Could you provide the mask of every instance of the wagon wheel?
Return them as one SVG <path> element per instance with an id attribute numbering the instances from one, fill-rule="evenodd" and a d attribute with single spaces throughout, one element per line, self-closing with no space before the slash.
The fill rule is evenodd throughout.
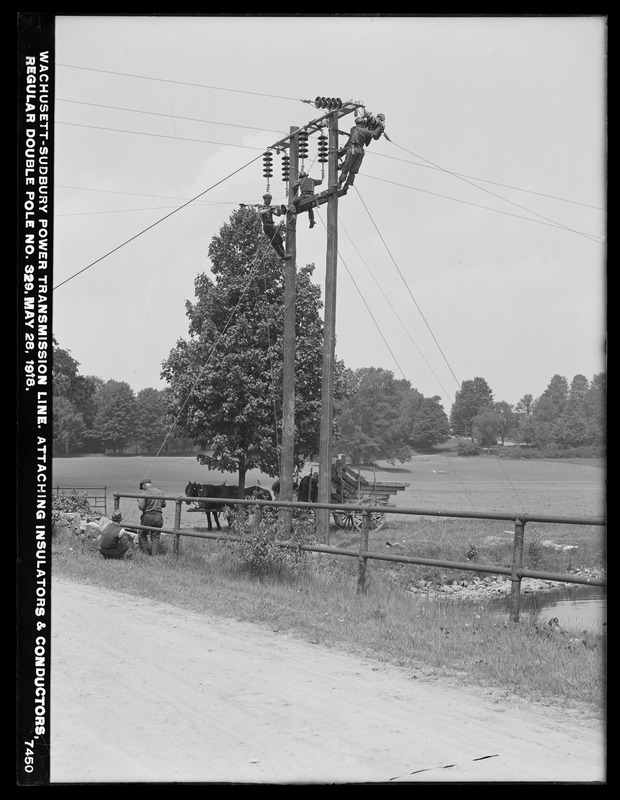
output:
<path id="1" fill-rule="evenodd" d="M 354 517 L 353 512 L 344 510 L 343 511 L 333 512 L 333 518 L 336 525 L 340 528 L 346 530 L 350 530 L 354 529 Z"/>
<path id="2" fill-rule="evenodd" d="M 378 530 L 382 528 L 385 522 L 385 512 L 374 511 L 370 513 L 369 526 L 370 530 Z M 360 511 L 353 511 L 352 514 L 353 520 L 353 524 L 356 530 L 361 530 L 363 524 L 364 514 Z M 358 506 L 362 505 L 373 506 L 383 505 L 384 504 L 372 497 L 366 497 L 359 500 L 357 504 Z"/>
<path id="3" fill-rule="evenodd" d="M 316 523 L 316 513 L 315 509 L 307 508 L 299 508 L 294 510 L 294 519 L 299 523 L 306 523 L 310 526 L 314 526 Z"/>

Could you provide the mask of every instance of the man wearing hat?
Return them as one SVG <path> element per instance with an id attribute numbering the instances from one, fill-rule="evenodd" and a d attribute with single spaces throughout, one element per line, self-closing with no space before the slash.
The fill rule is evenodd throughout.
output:
<path id="1" fill-rule="evenodd" d="M 139 524 L 154 528 L 163 528 L 163 518 L 162 509 L 166 506 L 166 502 L 163 498 L 163 492 L 154 486 L 150 478 L 145 478 L 140 483 L 140 489 L 145 495 L 138 500 L 138 507 L 142 513 Z M 139 530 L 139 547 L 141 551 L 154 555 L 158 555 L 160 536 L 160 531 Z"/>
<path id="2" fill-rule="evenodd" d="M 311 178 L 302 167 L 300 171 L 298 180 L 293 183 L 291 188 L 295 195 L 299 190 L 299 194 L 295 196 L 292 202 L 293 209 L 296 214 L 300 202 L 306 200 L 314 195 L 316 186 L 322 184 L 322 179 Z M 310 229 L 314 227 L 316 223 L 314 218 L 314 214 L 312 206 L 308 207 L 309 227 Z"/>
<path id="3" fill-rule="evenodd" d="M 131 558 L 134 551 L 133 538 L 120 526 L 121 516 L 120 512 L 114 512 L 110 521 L 107 517 L 102 517 L 99 522 L 102 533 L 99 542 L 99 553 L 106 559 L 116 559 Z"/>
<path id="4" fill-rule="evenodd" d="M 286 213 L 286 207 L 282 205 L 278 207 L 271 206 L 272 195 L 267 193 L 263 197 L 263 204 L 259 210 L 264 232 L 269 239 L 277 254 L 283 259 L 287 258 L 285 251 L 280 227 L 275 224 L 273 217 L 274 213 L 277 217 Z"/>
<path id="5" fill-rule="evenodd" d="M 339 157 L 344 156 L 341 175 L 338 182 L 340 187 L 345 182 L 345 189 L 354 184 L 355 176 L 358 172 L 365 154 L 365 149 L 372 141 L 380 138 L 385 128 L 383 115 L 378 115 L 379 123 L 373 118 L 375 124 L 374 128 L 369 127 L 368 118 L 366 114 L 356 118 L 355 125 L 351 128 L 348 141 L 338 152 Z"/>

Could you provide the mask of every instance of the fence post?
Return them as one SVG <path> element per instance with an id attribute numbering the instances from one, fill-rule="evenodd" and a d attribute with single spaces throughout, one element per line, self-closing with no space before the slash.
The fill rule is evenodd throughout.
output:
<path id="1" fill-rule="evenodd" d="M 521 578 L 518 572 L 523 567 L 524 533 L 525 523 L 520 519 L 515 519 L 515 526 L 511 578 L 512 583 L 511 588 L 510 622 L 519 622 L 520 600 Z"/>
<path id="2" fill-rule="evenodd" d="M 181 527 L 181 520 L 182 500 L 178 499 L 175 502 L 175 512 L 174 525 L 173 527 L 175 534 L 173 545 L 173 553 L 178 557 L 180 549 L 180 535 L 179 531 Z"/>
<path id="3" fill-rule="evenodd" d="M 120 513 L 120 498 L 119 494 L 115 493 L 113 495 L 113 513 Z"/>
<path id="4" fill-rule="evenodd" d="M 260 529 L 262 518 L 262 506 L 259 504 L 254 508 L 253 525 L 254 532 L 256 532 Z"/>
<path id="5" fill-rule="evenodd" d="M 358 569 L 357 594 L 364 594 L 366 591 L 366 578 L 367 558 L 366 554 L 368 547 L 370 520 L 370 512 L 365 509 L 362 513 L 362 522 L 359 553 L 358 558 Z"/>

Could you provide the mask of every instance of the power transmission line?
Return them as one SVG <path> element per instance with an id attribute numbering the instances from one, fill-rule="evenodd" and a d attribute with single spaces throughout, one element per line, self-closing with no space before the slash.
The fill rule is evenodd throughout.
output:
<path id="1" fill-rule="evenodd" d="M 491 191 L 472 182 L 466 178 L 458 174 L 446 169 L 403 147 L 397 143 L 390 140 L 395 146 L 417 157 L 422 159 L 443 172 L 451 175 L 462 181 L 507 203 L 536 216 L 556 226 L 572 232 L 587 238 L 591 238 L 588 234 L 584 234 L 547 217 L 521 205 L 505 198 Z"/>
<path id="2" fill-rule="evenodd" d="M 431 335 L 448 368 L 453 376 L 458 386 L 460 387 L 460 382 L 456 376 L 450 364 L 434 334 L 420 307 L 412 293 L 410 288 L 403 275 L 397 263 L 388 247 L 382 234 L 375 222 L 359 191 L 355 185 L 356 192 L 359 198 L 367 212 L 384 246 L 396 268 L 406 288 L 420 315 Z"/>
<path id="3" fill-rule="evenodd" d="M 565 226 L 532 218 L 493 208 L 469 201 L 445 195 L 387 179 L 378 177 L 367 173 L 359 173 L 365 178 L 369 178 L 375 180 L 426 194 L 466 205 L 519 219 L 533 223 L 566 230 L 576 233 L 597 243 L 603 244 L 602 238 L 594 234 L 589 234 L 568 228 Z"/>
<path id="4" fill-rule="evenodd" d="M 225 177 L 194 197 L 175 209 L 165 216 L 137 233 L 93 262 L 69 277 L 53 288 L 55 290 L 95 265 L 124 246 L 138 238 L 142 235 L 178 212 L 197 199 L 256 161 L 259 156 L 235 170 Z"/>
<path id="5" fill-rule="evenodd" d="M 512 217 L 535 223 L 563 229 L 577 234 L 593 241 L 602 243 L 600 237 L 575 230 L 567 226 L 551 221 L 546 222 L 486 206 L 472 202 L 415 187 L 364 173 L 364 177 L 399 186 L 441 198 Z M 182 137 L 98 126 L 56 121 L 57 124 L 106 131 L 142 136 L 149 136 L 157 138 L 170 139 L 227 147 L 258 150 L 265 151 L 263 147 Z"/>
<path id="6" fill-rule="evenodd" d="M 595 210 L 604 211 L 604 209 L 598 206 L 553 195 L 537 191 L 478 177 L 452 171 L 450 173 L 454 176 L 484 183 L 488 183 L 512 190 L 526 193 L 566 203 L 577 205 Z M 420 163 L 374 151 L 370 151 L 367 155 L 374 157 L 392 160 L 422 168 L 442 172 L 446 172 L 443 168 L 430 163 Z"/>
<path id="7" fill-rule="evenodd" d="M 56 97 L 56 102 L 64 102 L 81 105 L 160 117 L 167 119 L 181 120 L 230 127 L 274 133 L 283 134 L 284 132 L 278 130 L 205 119 L 182 116 L 174 114 L 169 114 L 89 102 Z M 448 173 L 457 177 L 489 184 L 554 200 L 597 210 L 605 210 L 597 206 L 541 192 L 461 173 L 451 171 Z M 434 170 L 441 172 L 447 172 L 442 166 L 435 165 L 430 162 L 424 163 L 414 162 L 409 160 L 371 151 L 372 157 L 383 158 L 393 160 L 419 167 Z"/>
<path id="8" fill-rule="evenodd" d="M 76 123 L 65 122 L 56 120 L 55 124 L 86 128 L 105 131 L 129 134 L 131 135 L 146 136 L 165 139 L 172 139 L 176 141 L 184 141 L 223 146 L 235 147 L 247 149 L 259 150 L 263 151 L 265 148 L 261 147 L 224 142 L 198 139 L 187 137 L 183 137 L 122 129 Z"/>
<path id="9" fill-rule="evenodd" d="M 83 101 L 64 99 L 66 98 L 56 98 L 56 102 L 60 101 L 70 103 L 108 109 L 160 117 L 168 119 L 198 122 L 204 124 L 210 124 L 273 133 L 284 135 L 283 131 L 252 126 L 195 118 L 182 116 L 174 114 L 167 114 L 137 109 L 100 104 Z"/>
<path id="10" fill-rule="evenodd" d="M 80 66 L 57 63 L 54 66 L 59 67 L 102 73 L 145 80 L 188 86 L 205 89 L 238 93 L 271 98 L 287 100 L 299 102 L 304 102 L 300 98 L 296 98 L 266 93 L 209 85 L 156 77 L 126 73 L 109 70 L 99 69 Z"/>

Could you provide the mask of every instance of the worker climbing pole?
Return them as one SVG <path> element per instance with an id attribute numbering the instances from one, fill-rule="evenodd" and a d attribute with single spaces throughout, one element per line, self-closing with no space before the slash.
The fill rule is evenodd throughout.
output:
<path id="1" fill-rule="evenodd" d="M 339 157 L 344 157 L 341 173 L 338 184 L 346 189 L 354 184 L 355 177 L 358 173 L 365 155 L 365 148 L 374 140 L 378 140 L 385 133 L 385 118 L 383 114 L 374 115 L 364 110 L 364 113 L 356 117 L 355 124 L 351 129 L 346 143 L 338 152 Z"/>

